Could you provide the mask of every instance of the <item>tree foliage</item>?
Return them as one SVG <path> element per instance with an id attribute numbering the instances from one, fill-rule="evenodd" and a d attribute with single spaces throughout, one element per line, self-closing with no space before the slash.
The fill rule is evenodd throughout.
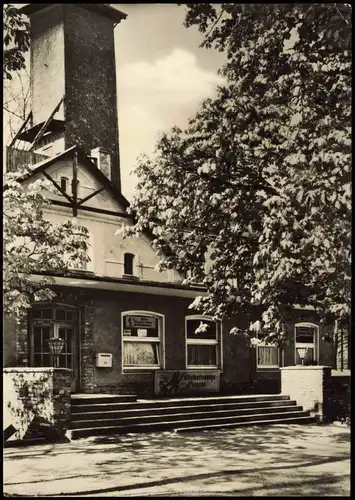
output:
<path id="1" fill-rule="evenodd" d="M 228 83 L 218 89 L 216 98 L 206 100 L 185 130 L 175 128 L 159 140 L 154 158 L 141 158 L 136 171 L 139 181 L 132 209 L 137 223 L 128 233 L 149 229 L 154 236 L 155 249 L 162 254 L 160 268 L 176 268 L 191 275 L 187 281 L 203 282 L 207 289 L 207 296 L 197 298 L 192 306 L 219 319 L 237 313 L 249 314 L 261 305 L 259 319 L 251 325 L 251 329 L 262 328 L 272 339 L 281 340 L 285 333 L 285 319 L 294 304 L 312 305 L 326 316 L 341 318 L 350 312 L 350 232 L 351 202 L 350 155 L 351 139 L 350 116 L 351 82 L 350 9 L 347 4 L 286 4 L 221 4 L 219 13 L 211 4 L 187 4 L 186 26 L 196 25 L 205 36 L 203 45 L 226 51 L 228 58 L 222 70 Z M 211 262 L 206 265 L 207 251 Z"/>
<path id="2" fill-rule="evenodd" d="M 3 67 L 5 78 L 11 80 L 12 78 L 12 72 L 21 70 L 25 68 L 25 62 L 24 53 L 28 51 L 30 42 L 29 22 L 25 20 L 23 16 L 15 6 L 6 3 L 3 10 L 4 30 L 4 44 Z"/>
<path id="3" fill-rule="evenodd" d="M 3 197 L 4 202 L 3 207 L 4 212 L 3 253 L 4 268 L 3 279 L 3 307 L 6 314 L 19 320 L 24 317 L 32 303 L 39 301 L 48 301 L 54 297 L 55 293 L 51 287 L 55 280 L 49 276 L 42 273 L 60 272 L 65 273 L 74 262 L 78 268 L 90 259 L 87 254 L 88 242 L 88 233 L 86 228 L 78 224 L 76 219 L 72 219 L 59 224 L 55 224 L 46 219 L 44 211 L 51 205 L 47 195 L 51 188 L 51 184 L 45 180 L 37 180 L 26 187 L 20 182 L 20 178 L 27 175 L 25 168 L 21 174 L 7 174 L 5 181 L 5 187 Z M 33 280 L 33 275 L 37 275 L 38 281 Z"/>

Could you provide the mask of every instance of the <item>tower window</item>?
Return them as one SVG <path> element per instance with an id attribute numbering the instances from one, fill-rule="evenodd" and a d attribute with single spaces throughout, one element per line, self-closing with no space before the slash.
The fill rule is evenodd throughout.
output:
<path id="1" fill-rule="evenodd" d="M 67 192 L 68 184 L 68 178 L 65 177 L 61 177 L 60 180 L 61 189 L 66 192 Z"/>
<path id="2" fill-rule="evenodd" d="M 133 275 L 133 270 L 134 254 L 129 253 L 125 253 L 124 256 L 124 274 L 127 275 Z"/>

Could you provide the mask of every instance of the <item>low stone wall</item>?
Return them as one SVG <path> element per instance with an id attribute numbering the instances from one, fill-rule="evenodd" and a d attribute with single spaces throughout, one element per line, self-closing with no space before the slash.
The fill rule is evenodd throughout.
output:
<path id="1" fill-rule="evenodd" d="M 59 436 L 64 435 L 69 426 L 71 411 L 71 370 L 60 368 L 44 368 L 15 367 L 3 369 L 4 377 L 4 429 L 11 425 L 17 430 L 12 439 L 22 440 L 33 422 L 40 426 L 51 429 Z"/>
<path id="2" fill-rule="evenodd" d="M 297 401 L 297 404 L 302 405 L 304 410 L 308 410 L 312 416 L 314 416 L 321 422 L 331 420 L 331 395 L 332 391 L 331 382 L 331 367 L 319 366 L 290 366 L 281 368 L 281 390 L 282 394 L 288 395 L 293 399 Z"/>

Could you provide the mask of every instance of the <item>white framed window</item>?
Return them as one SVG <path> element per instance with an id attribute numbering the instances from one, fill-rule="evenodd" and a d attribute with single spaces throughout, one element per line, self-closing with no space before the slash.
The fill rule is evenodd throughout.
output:
<path id="1" fill-rule="evenodd" d="M 163 314 L 146 311 L 124 311 L 121 317 L 122 345 L 122 365 L 124 370 L 137 369 L 135 368 L 146 369 L 159 369 L 165 367 L 164 344 L 165 318 Z"/>
<path id="2" fill-rule="evenodd" d="M 279 368 L 280 364 L 280 351 L 279 347 L 271 344 L 263 343 L 263 339 L 267 336 L 261 332 L 257 332 L 257 338 L 262 341 L 262 344 L 257 345 L 256 350 L 257 368 Z"/>
<path id="3" fill-rule="evenodd" d="M 318 363 L 319 343 L 319 328 L 316 324 L 312 323 L 305 322 L 295 323 L 294 331 L 295 339 L 295 365 L 310 365 Z"/>
<path id="4" fill-rule="evenodd" d="M 221 367 L 221 323 L 214 321 L 212 317 L 200 315 L 193 315 L 185 317 L 186 351 L 186 368 L 212 368 L 216 369 Z"/>

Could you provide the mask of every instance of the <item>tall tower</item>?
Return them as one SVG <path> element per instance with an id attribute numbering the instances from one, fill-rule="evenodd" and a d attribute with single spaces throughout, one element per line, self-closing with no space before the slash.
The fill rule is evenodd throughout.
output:
<path id="1" fill-rule="evenodd" d="M 55 119 L 48 129 L 63 136 L 65 149 L 77 144 L 89 155 L 94 148 L 101 148 L 111 155 L 111 179 L 120 190 L 120 175 L 118 129 L 114 35 L 114 27 L 127 15 L 106 4 L 33 4 L 24 5 L 20 10 L 30 18 L 31 49 L 32 127 L 22 134 L 20 139 L 31 141 L 39 127 L 48 120 L 63 96 L 63 114 Z"/>

